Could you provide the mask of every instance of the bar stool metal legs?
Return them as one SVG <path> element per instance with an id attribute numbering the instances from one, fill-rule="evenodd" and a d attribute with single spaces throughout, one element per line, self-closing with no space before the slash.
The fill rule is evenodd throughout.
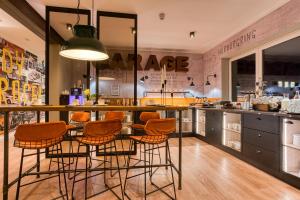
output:
<path id="1" fill-rule="evenodd" d="M 158 166 L 153 164 L 154 152 L 155 148 L 162 148 L 164 147 L 154 144 L 140 143 L 140 146 L 143 146 L 144 149 L 143 156 L 144 157 L 142 161 L 145 163 L 139 167 L 143 168 L 143 173 L 140 173 L 135 175 L 129 176 L 130 167 L 130 163 L 132 159 L 130 154 L 129 156 L 128 154 L 127 167 L 124 185 L 124 192 L 125 196 L 129 199 L 131 199 L 127 193 L 126 192 L 126 188 L 128 180 L 135 177 L 142 175 L 144 175 L 144 199 L 146 200 L 148 196 L 154 193 L 159 191 L 161 192 L 170 198 L 170 199 L 175 200 L 177 199 L 175 186 L 173 170 L 173 164 L 171 158 L 170 150 L 168 141 L 166 141 L 166 146 L 165 144 L 167 158 L 166 159 L 166 164 L 161 166 L 168 166 L 170 167 L 171 177 L 171 183 L 169 183 L 163 186 L 158 186 L 152 179 L 153 175 L 154 177 L 155 172 L 153 172 L 153 166 L 155 166 L 159 168 Z M 174 197 L 173 197 L 165 191 L 163 190 L 168 187 L 172 186 Z M 151 185 L 155 187 L 155 189 L 151 191 L 147 188 L 147 180 L 148 176 L 150 181 Z M 134 143 L 134 142 L 134 140 L 130 141 L 130 149 L 131 151 Z"/>
<path id="2" fill-rule="evenodd" d="M 113 141 L 109 142 L 112 144 L 105 144 L 103 148 L 104 152 L 104 157 L 103 168 L 99 167 L 102 165 L 98 165 L 98 166 L 94 168 L 88 164 L 91 163 L 89 156 L 85 156 L 85 161 L 84 178 L 79 179 L 75 178 L 81 173 L 79 172 L 78 171 L 78 161 L 79 157 L 78 155 L 76 156 L 74 174 L 73 178 L 72 193 L 72 199 L 77 199 L 75 195 L 74 194 L 75 183 L 84 180 L 84 186 L 85 190 L 84 195 L 84 199 L 88 199 L 96 196 L 105 192 L 110 191 L 119 199 L 122 200 L 124 199 L 123 184 L 122 186 L 121 174 L 119 164 L 119 159 L 117 153 L 116 143 L 114 139 Z M 107 182 L 107 178 L 106 171 L 109 170 L 115 169 L 114 167 L 110 166 L 107 167 L 107 154 L 106 156 L 107 149 L 108 149 L 114 148 L 116 154 L 116 163 L 117 167 L 116 168 L 119 178 L 119 184 L 112 186 L 110 186 Z M 106 188 L 103 190 L 92 195 L 88 195 L 88 179 L 103 174 L 104 184 Z M 120 187 L 121 191 L 121 197 L 114 191 L 112 190 L 117 187 Z M 80 143 L 78 147 L 78 154 L 80 151 L 80 147 L 84 146 L 88 149 L 90 148 L 89 145 L 84 144 Z M 88 173 L 92 172 L 96 172 L 99 171 L 101 172 L 94 175 L 88 175 Z M 77 198 L 80 199 L 82 198 Z"/>
<path id="3" fill-rule="evenodd" d="M 40 167 L 40 153 L 44 153 L 45 152 L 40 152 L 40 149 L 37 150 L 36 153 L 32 153 L 25 155 L 25 150 L 26 149 L 22 148 L 21 160 L 20 163 L 19 174 L 16 193 L 16 200 L 18 200 L 20 196 L 20 191 L 21 187 L 27 186 L 36 183 L 49 179 L 56 177 L 58 177 L 59 187 L 60 196 L 54 199 L 62 198 L 64 199 L 68 199 L 68 192 L 66 178 L 65 170 L 65 166 L 62 154 L 62 147 L 61 143 L 60 143 L 56 145 L 55 144 L 56 148 L 57 155 L 61 156 L 57 157 L 57 171 L 40 172 L 39 165 Z M 31 156 L 35 156 L 36 154 L 37 158 L 37 162 L 36 165 L 35 165 L 29 169 L 27 171 L 23 172 L 23 168 L 24 158 L 27 157 Z M 35 176 L 39 179 L 34 181 L 22 185 L 21 183 L 22 179 L 26 176 L 31 176 L 33 175 Z M 64 185 L 65 195 L 62 190 L 61 177 L 61 172 L 63 175 Z M 40 180 L 40 174 L 47 175 L 48 175 L 48 177 L 42 178 Z M 37 169 L 37 172 L 31 172 L 35 169 Z M 62 166 L 62 173 L 61 171 L 60 162 Z M 56 175 L 51 175 L 53 174 L 58 174 Z M 61 159 L 60 161 L 58 160 Z"/>

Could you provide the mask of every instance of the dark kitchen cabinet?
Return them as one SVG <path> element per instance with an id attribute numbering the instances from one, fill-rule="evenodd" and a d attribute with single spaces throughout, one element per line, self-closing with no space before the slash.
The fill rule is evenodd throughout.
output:
<path id="1" fill-rule="evenodd" d="M 280 168 L 280 117 L 271 115 L 251 114 L 243 114 L 243 126 L 242 153 L 246 160 L 260 168 L 274 171 L 279 172 Z"/>
<path id="2" fill-rule="evenodd" d="M 267 150 L 274 151 L 272 152 L 277 152 L 281 149 L 279 149 L 280 145 L 280 136 L 277 134 L 273 134 L 257 130 L 253 129 L 244 128 L 243 135 L 243 141 L 246 143 L 258 146 Z"/>
<path id="3" fill-rule="evenodd" d="M 278 116 L 270 115 L 265 115 L 256 113 L 250 114 L 247 113 L 243 115 L 244 117 L 244 127 L 257 130 L 263 131 L 265 132 L 279 134 L 279 125 L 280 121 Z"/>
<path id="4" fill-rule="evenodd" d="M 280 158 L 278 153 L 270 151 L 256 145 L 252 145 L 247 143 L 244 143 L 243 146 L 243 152 L 245 157 L 252 163 L 256 165 L 264 167 L 272 170 L 279 171 L 280 165 L 279 160 Z"/>
<path id="5" fill-rule="evenodd" d="M 223 113 L 222 111 L 208 110 L 206 112 L 206 125 L 205 129 L 206 133 L 206 138 L 207 142 L 213 145 L 221 145 L 222 137 L 222 129 Z"/>

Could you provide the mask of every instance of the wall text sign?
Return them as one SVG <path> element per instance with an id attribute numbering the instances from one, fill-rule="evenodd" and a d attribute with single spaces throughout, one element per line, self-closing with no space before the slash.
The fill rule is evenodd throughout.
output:
<path id="1" fill-rule="evenodd" d="M 142 66 L 142 56 L 138 54 L 137 57 L 137 69 L 140 71 L 144 70 L 145 71 L 153 70 L 156 71 L 160 71 L 163 66 L 166 65 L 167 72 L 168 71 L 183 72 L 187 72 L 189 71 L 188 67 L 189 65 L 189 61 L 188 63 L 189 57 L 187 56 L 164 56 L 159 60 L 158 60 L 156 55 L 149 55 L 149 56 L 145 65 L 146 66 Z M 109 69 L 107 68 L 126 70 L 132 70 L 134 65 L 134 54 L 128 54 L 126 59 L 123 58 L 121 53 L 114 53 L 111 57 L 111 58 L 108 65 L 108 63 L 101 63 L 99 67 L 101 68 L 99 69 Z"/>

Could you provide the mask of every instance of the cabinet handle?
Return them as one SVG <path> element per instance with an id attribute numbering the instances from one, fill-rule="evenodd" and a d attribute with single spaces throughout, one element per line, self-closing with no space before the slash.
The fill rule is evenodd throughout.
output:
<path id="1" fill-rule="evenodd" d="M 262 136 L 259 132 L 258 137 L 262 137 Z"/>
<path id="2" fill-rule="evenodd" d="M 291 121 L 287 121 L 284 123 L 289 124 L 295 124 Z"/>
<path id="3" fill-rule="evenodd" d="M 259 154 L 262 152 L 260 150 L 256 150 L 256 153 Z"/>
<path id="4" fill-rule="evenodd" d="M 258 120 L 263 120 L 259 117 L 255 118 Z"/>

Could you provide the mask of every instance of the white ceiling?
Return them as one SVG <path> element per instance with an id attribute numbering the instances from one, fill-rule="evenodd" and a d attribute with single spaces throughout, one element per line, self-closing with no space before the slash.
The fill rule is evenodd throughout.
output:
<path id="1" fill-rule="evenodd" d="M 1 37 L 14 44 L 22 48 L 31 52 L 39 57 L 39 59 L 43 59 L 45 54 L 45 45 L 44 40 L 43 40 L 23 25 L 1 9 L 0 10 L 0 37 Z"/>
<path id="2" fill-rule="evenodd" d="M 138 13 L 138 46 L 144 48 L 152 48 L 175 49 L 198 53 L 204 53 L 218 44 L 249 25 L 288 2 L 290 0 L 138 0 L 95 0 L 95 9 L 115 12 Z M 78 0 L 27 0 L 44 18 L 45 14 L 45 5 L 64 7 L 76 7 Z M 87 9 L 91 9 L 91 0 L 81 0 L 81 8 Z M 166 15 L 165 21 L 159 20 L 158 14 L 163 11 Z M 189 35 L 189 31 L 196 31 L 196 38 L 190 40 Z"/>

